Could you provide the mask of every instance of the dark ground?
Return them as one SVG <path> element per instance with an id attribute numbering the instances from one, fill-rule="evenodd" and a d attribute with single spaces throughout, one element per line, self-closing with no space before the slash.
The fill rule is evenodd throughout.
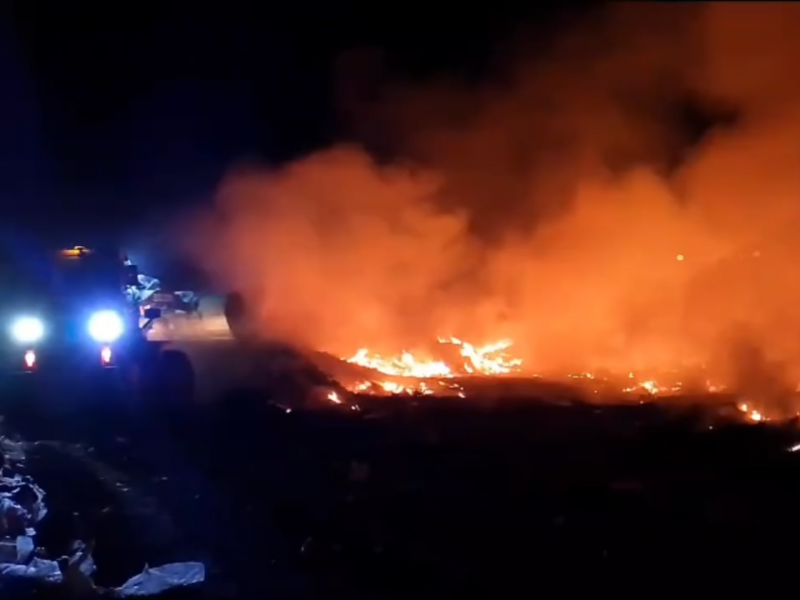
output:
<path id="1" fill-rule="evenodd" d="M 490 405 L 458 399 L 357 399 L 359 411 L 346 406 L 287 411 L 270 402 L 293 400 L 276 387 L 258 392 L 238 391 L 219 401 L 183 412 L 145 406 L 60 418 L 56 429 L 44 430 L 45 422 L 24 411 L 8 411 L 4 429 L 31 439 L 61 438 L 29 448 L 29 471 L 46 491 L 50 513 L 41 527 L 38 541 L 57 555 L 75 538 L 96 540 L 97 583 L 116 586 L 148 564 L 200 559 L 208 566 L 208 586 L 180 597 L 225 598 L 277 597 L 420 598 L 458 597 L 481 592 L 504 596 L 540 592 L 548 596 L 574 589 L 594 592 L 707 582 L 719 589 L 781 578 L 792 569 L 800 525 L 800 455 L 787 450 L 800 439 L 796 425 L 746 425 L 720 411 L 650 404 L 627 406 L 554 405 L 533 398 Z"/>

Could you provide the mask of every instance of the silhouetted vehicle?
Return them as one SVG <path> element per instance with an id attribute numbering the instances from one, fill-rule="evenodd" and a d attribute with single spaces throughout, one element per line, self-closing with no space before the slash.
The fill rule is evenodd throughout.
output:
<path id="1" fill-rule="evenodd" d="M 0 351 L 0 367 L 8 378 L 51 379 L 64 381 L 66 385 L 84 381 L 91 385 L 103 376 L 137 392 L 189 395 L 193 392 L 193 372 L 188 358 L 183 352 L 166 348 L 163 343 L 148 340 L 146 332 L 161 315 L 159 308 L 141 309 L 137 267 L 120 253 L 95 251 L 80 246 L 50 253 L 21 257 L 12 253 L 0 257 L 0 307 L 6 326 Z"/>

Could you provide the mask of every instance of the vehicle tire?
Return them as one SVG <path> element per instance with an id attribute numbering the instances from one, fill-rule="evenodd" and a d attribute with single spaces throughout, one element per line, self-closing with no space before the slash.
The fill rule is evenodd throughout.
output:
<path id="1" fill-rule="evenodd" d="M 189 406 L 193 402 L 195 394 L 195 376 L 194 369 L 187 354 L 178 350 L 171 349 L 162 351 L 157 358 L 154 369 L 155 371 L 153 381 L 154 393 L 161 407 L 168 407 Z"/>

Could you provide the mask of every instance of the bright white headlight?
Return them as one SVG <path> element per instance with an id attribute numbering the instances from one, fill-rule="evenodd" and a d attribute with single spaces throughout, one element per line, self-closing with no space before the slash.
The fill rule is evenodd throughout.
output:
<path id="1" fill-rule="evenodd" d="M 110 310 L 105 310 L 94 313 L 91 317 L 88 324 L 88 330 L 90 335 L 95 341 L 106 343 L 113 342 L 119 338 L 123 333 L 124 329 L 124 324 L 122 318 L 117 312 Z"/>
<path id="2" fill-rule="evenodd" d="M 15 340 L 21 343 L 32 343 L 37 341 L 44 335 L 44 325 L 42 321 L 35 317 L 21 317 L 12 323 L 11 334 Z"/>

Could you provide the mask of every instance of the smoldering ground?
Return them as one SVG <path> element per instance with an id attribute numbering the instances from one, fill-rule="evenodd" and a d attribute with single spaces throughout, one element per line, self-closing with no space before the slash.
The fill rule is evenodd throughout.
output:
<path id="1" fill-rule="evenodd" d="M 796 273 L 800 244 L 794 232 L 800 222 L 800 81 L 793 75 L 800 56 L 800 7 L 790 4 L 619 4 L 570 24 L 532 54 L 524 32 L 501 47 L 483 83 L 461 82 L 452 76 L 412 83 L 391 72 L 361 80 L 345 58 L 339 63 L 352 133 L 347 141 L 280 168 L 237 167 L 222 183 L 215 212 L 199 217 L 188 238 L 200 251 L 210 235 L 218 240 L 215 253 L 196 252 L 223 285 L 242 290 L 257 308 L 264 332 L 348 357 L 362 346 L 378 351 L 423 350 L 438 335 L 455 335 L 479 343 L 509 336 L 529 369 L 540 372 L 574 366 L 628 370 L 700 364 L 736 373 L 742 346 L 757 349 L 763 368 L 787 382 L 800 382 L 800 287 Z"/>

